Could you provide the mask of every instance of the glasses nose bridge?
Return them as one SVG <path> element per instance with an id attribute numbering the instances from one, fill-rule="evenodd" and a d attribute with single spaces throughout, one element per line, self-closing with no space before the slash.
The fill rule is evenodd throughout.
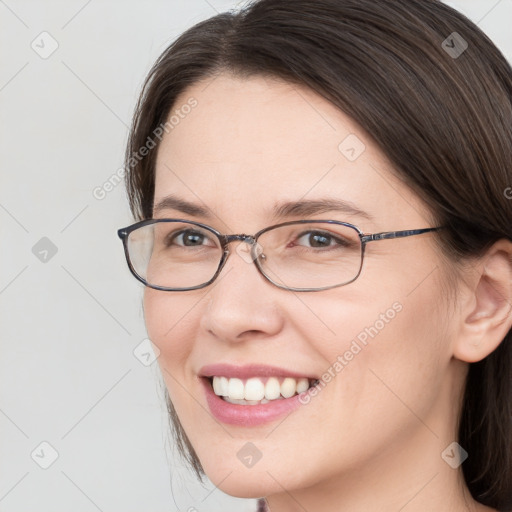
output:
<path id="1" fill-rule="evenodd" d="M 234 234 L 230 235 L 225 235 L 224 237 L 224 241 L 223 245 L 226 246 L 230 243 L 236 241 L 242 241 L 252 245 L 255 243 L 255 239 L 252 235 L 240 234 Z"/>
<path id="2" fill-rule="evenodd" d="M 257 242 L 255 237 L 251 235 L 243 234 L 234 234 L 230 235 L 224 235 L 222 239 L 222 245 L 224 253 L 223 259 L 221 260 L 221 264 L 220 268 L 222 268 L 227 261 L 227 259 L 231 253 L 227 245 L 232 242 L 241 241 L 249 244 L 249 253 L 252 255 L 253 248 Z M 258 267 L 257 262 L 251 257 L 251 261 Z M 244 261 L 246 259 L 243 257 Z"/>

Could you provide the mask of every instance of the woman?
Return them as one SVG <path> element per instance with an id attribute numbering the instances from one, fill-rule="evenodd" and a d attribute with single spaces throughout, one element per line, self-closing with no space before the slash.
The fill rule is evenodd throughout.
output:
<path id="1" fill-rule="evenodd" d="M 169 412 L 178 446 L 200 478 L 206 474 L 222 491 L 237 497 L 259 498 L 259 509 L 273 511 L 470 511 L 512 510 L 512 167 L 512 70 L 500 52 L 475 25 L 458 12 L 435 0 L 260 0 L 240 11 L 221 14 L 190 28 L 161 55 L 147 79 L 136 110 L 126 158 L 128 198 L 137 223 L 119 231 L 132 273 L 144 283 L 145 322 L 167 387 Z"/>

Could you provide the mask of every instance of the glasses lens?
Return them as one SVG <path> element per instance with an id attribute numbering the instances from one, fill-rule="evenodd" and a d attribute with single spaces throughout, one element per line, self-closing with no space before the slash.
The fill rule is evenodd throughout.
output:
<path id="1" fill-rule="evenodd" d="M 136 274 L 151 285 L 168 288 L 188 288 L 198 286 L 207 282 L 213 277 L 219 265 L 223 252 L 218 239 L 213 232 L 190 223 L 165 221 L 151 224 L 139 228 L 131 232 L 128 238 L 128 251 L 131 264 Z"/>
<path id="2" fill-rule="evenodd" d="M 358 232 L 349 226 L 331 223 L 312 223 L 292 224 L 278 227 L 263 233 L 259 238 L 260 250 L 264 255 L 258 259 L 261 269 L 271 280 L 280 285 L 291 288 L 313 289 L 336 286 L 347 283 L 356 278 L 360 270 L 362 258 L 361 242 Z"/>

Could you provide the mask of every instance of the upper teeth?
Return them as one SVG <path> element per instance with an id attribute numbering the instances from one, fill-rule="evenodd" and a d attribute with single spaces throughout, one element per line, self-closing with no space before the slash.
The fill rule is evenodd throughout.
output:
<path id="1" fill-rule="evenodd" d="M 247 379 L 245 382 L 238 378 L 228 378 L 221 376 L 213 376 L 213 389 L 216 395 L 228 397 L 230 399 L 242 399 L 254 401 L 278 399 L 282 394 L 282 397 L 287 398 L 307 390 L 310 386 L 308 378 L 301 378 L 297 379 L 288 377 L 284 378 L 280 384 L 278 377 L 272 377 L 265 379 L 255 377 Z"/>

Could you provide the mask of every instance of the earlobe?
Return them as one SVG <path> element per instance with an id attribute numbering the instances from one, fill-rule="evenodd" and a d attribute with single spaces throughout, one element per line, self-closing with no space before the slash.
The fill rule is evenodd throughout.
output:
<path id="1" fill-rule="evenodd" d="M 495 243 L 478 261 L 471 271 L 476 276 L 471 281 L 473 285 L 470 298 L 467 302 L 466 311 L 462 311 L 461 324 L 461 329 L 458 337 L 455 341 L 454 356 L 459 359 L 466 362 L 476 362 L 482 360 L 495 350 L 503 340 L 512 327 L 512 242 L 502 239 Z"/>

